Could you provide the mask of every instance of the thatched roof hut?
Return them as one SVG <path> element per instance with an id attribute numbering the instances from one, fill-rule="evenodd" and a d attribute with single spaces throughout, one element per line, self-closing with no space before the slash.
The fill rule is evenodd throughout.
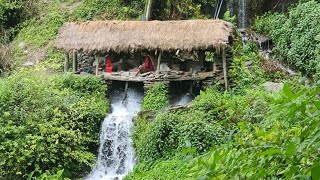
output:
<path id="1" fill-rule="evenodd" d="M 58 48 L 69 52 L 74 49 L 88 53 L 102 52 L 101 53 L 112 51 L 117 52 L 125 52 L 141 50 L 162 50 L 166 51 L 177 50 L 183 50 L 187 51 L 203 49 L 219 48 L 223 46 L 227 46 L 233 30 L 230 23 L 220 20 L 187 20 L 183 21 L 96 21 L 76 23 L 70 22 L 63 25 L 60 30 L 56 40 L 55 45 Z"/>

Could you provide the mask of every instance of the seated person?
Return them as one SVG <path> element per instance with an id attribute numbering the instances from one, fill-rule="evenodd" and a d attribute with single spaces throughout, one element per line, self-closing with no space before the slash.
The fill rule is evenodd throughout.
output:
<path id="1" fill-rule="evenodd" d="M 113 63 L 112 64 L 112 59 L 110 55 L 108 54 L 104 57 L 106 57 L 105 61 L 106 71 L 108 73 L 112 73 L 114 71 L 118 71 L 122 70 L 121 65 L 123 62 L 123 61 L 121 58 L 119 62 Z"/>
<path id="2" fill-rule="evenodd" d="M 135 74 L 138 75 L 139 73 L 143 74 L 141 73 L 151 72 L 149 71 L 154 71 L 154 63 L 152 57 L 150 55 L 146 55 L 144 59 L 144 63 L 143 64 L 139 66 L 138 72 Z"/>
<path id="3" fill-rule="evenodd" d="M 110 55 L 108 54 L 104 57 L 106 57 L 105 61 L 106 71 L 107 73 L 111 73 L 113 70 L 112 59 Z"/>

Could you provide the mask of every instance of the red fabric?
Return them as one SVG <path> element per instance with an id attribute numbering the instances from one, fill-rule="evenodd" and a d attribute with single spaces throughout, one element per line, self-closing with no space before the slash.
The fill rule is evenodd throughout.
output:
<path id="1" fill-rule="evenodd" d="M 144 64 L 145 72 L 154 71 L 154 65 L 152 60 L 150 56 L 146 56 L 144 60 Z"/>
<path id="2" fill-rule="evenodd" d="M 106 68 L 106 72 L 111 73 L 112 71 L 112 60 L 110 56 L 108 56 L 107 58 L 106 56 L 105 64 Z"/>

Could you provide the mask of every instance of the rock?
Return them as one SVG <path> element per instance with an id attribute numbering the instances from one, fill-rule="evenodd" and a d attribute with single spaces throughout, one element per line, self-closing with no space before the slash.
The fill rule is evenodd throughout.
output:
<path id="1" fill-rule="evenodd" d="M 178 71 L 177 74 L 180 75 L 184 74 L 184 72 L 182 71 Z"/>
<path id="2" fill-rule="evenodd" d="M 144 77 L 145 77 L 153 73 L 151 72 L 148 72 L 144 73 L 139 76 Z"/>
<path id="3" fill-rule="evenodd" d="M 175 74 L 170 75 L 166 74 L 165 76 L 164 74 L 164 78 L 173 79 L 177 79 L 181 77 L 180 75 L 173 75 Z"/>
<path id="4" fill-rule="evenodd" d="M 34 62 L 28 61 L 24 63 L 23 66 L 32 67 L 35 65 Z"/>
<path id="5" fill-rule="evenodd" d="M 252 61 L 246 61 L 245 64 L 246 67 L 249 67 L 252 63 Z"/>
<path id="6" fill-rule="evenodd" d="M 160 71 L 170 71 L 171 70 L 168 65 L 167 63 L 161 63 L 160 66 Z"/>
<path id="7" fill-rule="evenodd" d="M 119 76 L 120 74 L 117 72 L 112 72 L 111 75 L 115 76 Z"/>
<path id="8" fill-rule="evenodd" d="M 276 92 L 282 90 L 284 85 L 283 83 L 265 82 L 267 83 L 264 83 L 265 90 L 268 92 Z"/>
<path id="9" fill-rule="evenodd" d="M 88 75 L 90 73 L 84 72 L 83 71 L 79 73 L 81 74 L 79 75 Z"/>

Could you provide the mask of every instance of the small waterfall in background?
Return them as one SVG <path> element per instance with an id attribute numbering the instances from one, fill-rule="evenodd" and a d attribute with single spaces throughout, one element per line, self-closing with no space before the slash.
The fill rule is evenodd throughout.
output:
<path id="1" fill-rule="evenodd" d="M 132 170 L 135 163 L 135 157 L 134 150 L 132 146 L 132 141 L 130 137 L 130 131 L 133 126 L 132 120 L 136 115 L 140 109 L 141 103 L 143 96 L 143 92 L 139 92 L 132 89 L 128 89 L 125 101 L 123 98 L 125 97 L 124 93 L 114 92 L 111 97 L 112 97 L 111 103 L 112 113 L 105 118 L 102 124 L 101 132 L 100 137 L 100 144 L 98 158 L 95 166 L 90 174 L 84 179 L 91 180 L 120 180 L 131 170 Z"/>
<path id="2" fill-rule="evenodd" d="M 239 29 L 243 29 L 247 27 L 247 10 L 246 12 L 247 8 L 247 0 L 239 0 L 239 4 L 238 17 L 239 25 Z"/>
<path id="3" fill-rule="evenodd" d="M 182 95 L 178 96 L 175 100 L 174 98 L 172 105 L 175 106 L 182 106 L 186 105 L 194 99 L 194 95 L 190 94 L 191 93 L 187 93 L 185 94 L 181 96 Z"/>

